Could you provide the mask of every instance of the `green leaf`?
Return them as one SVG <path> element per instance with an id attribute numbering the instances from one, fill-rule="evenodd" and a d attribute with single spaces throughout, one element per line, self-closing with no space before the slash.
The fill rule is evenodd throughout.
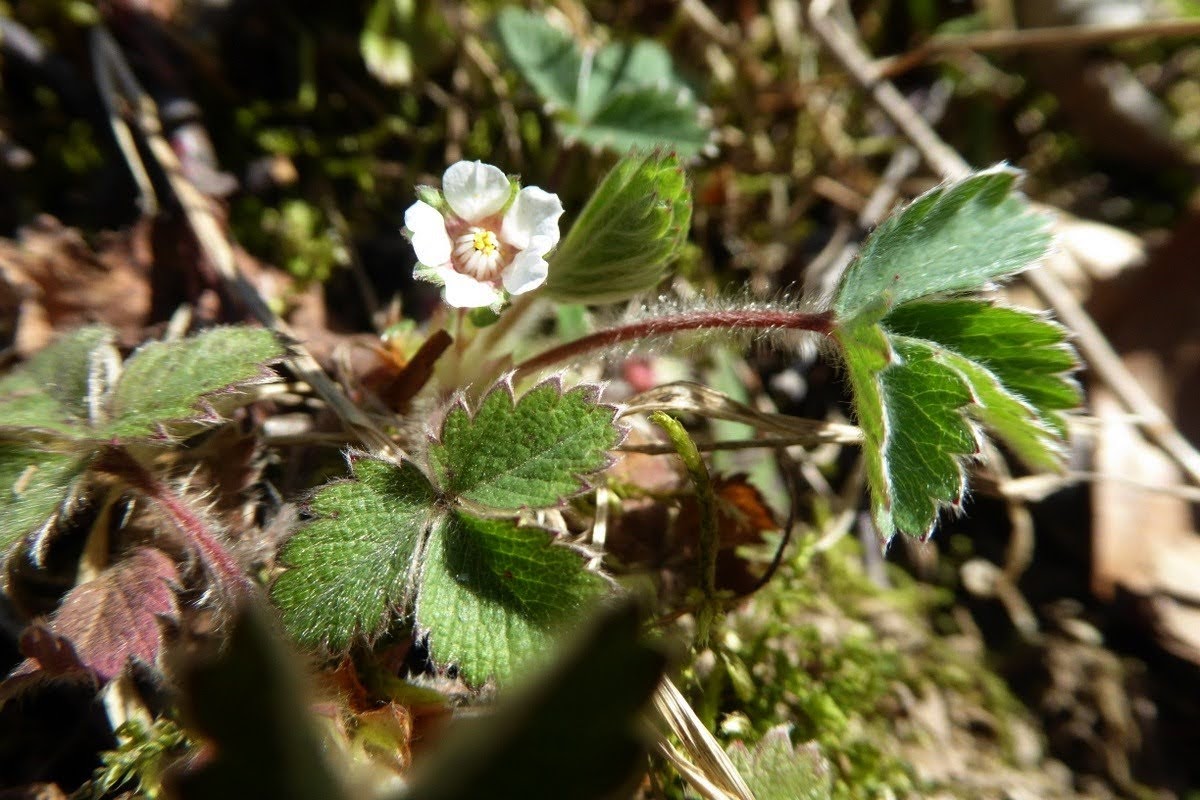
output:
<path id="1" fill-rule="evenodd" d="M 296 533 L 283 547 L 281 561 L 290 568 L 277 578 L 270 592 L 291 635 L 307 646 L 333 651 L 344 651 L 355 638 L 375 638 L 409 605 L 415 585 L 417 551 L 434 513 L 434 491 L 423 474 L 410 461 L 399 465 L 361 457 L 353 462 L 354 479 L 327 484 L 313 497 L 310 508 L 316 519 Z"/>
<path id="2" fill-rule="evenodd" d="M 507 520 L 484 520 L 456 512 L 442 518 L 429 537 L 425 562 L 422 566 L 415 618 L 419 631 L 428 632 L 430 654 L 437 664 L 456 664 L 463 678 L 477 686 L 493 678 L 504 683 L 539 656 L 544 653 L 558 632 L 577 619 L 606 586 L 600 575 L 585 568 L 584 553 L 552 542 L 552 534 L 537 528 L 520 528 Z"/>
<path id="3" fill-rule="evenodd" d="M 929 295 L 973 291 L 1023 270 L 1044 256 L 1050 244 L 1049 217 L 1031 212 L 1014 190 L 1019 172 L 1002 164 L 926 192 L 879 226 L 863 247 L 857 260 L 846 270 L 835 293 L 833 308 L 838 318 L 846 320 L 864 313 L 881 314 L 888 308 Z"/>
<path id="4" fill-rule="evenodd" d="M 110 406 L 112 422 L 103 432 L 104 437 L 124 439 L 159 436 L 166 426 L 219 420 L 219 411 L 212 405 L 237 397 L 239 387 L 268 381 L 275 376 L 264 365 L 282 358 L 287 353 L 283 343 L 270 330 L 242 327 L 213 328 L 194 337 L 177 341 L 147 343 L 131 356 L 113 393 Z"/>
<path id="5" fill-rule="evenodd" d="M 544 291 L 551 297 L 562 302 L 589 303 L 614 302 L 657 287 L 686 241 L 692 215 L 692 197 L 685 172 L 674 154 L 658 152 L 634 152 L 621 159 L 599 185 L 552 258 Z"/>
<path id="6" fill-rule="evenodd" d="M 605 147 L 621 152 L 632 146 L 664 145 L 672 148 L 685 158 L 700 152 L 709 142 L 711 129 L 687 84 L 678 75 L 667 50 L 655 42 L 643 39 L 631 44 L 613 42 L 597 50 L 581 50 L 574 37 L 550 24 L 543 16 L 515 8 L 506 8 L 497 15 L 497 34 L 509 58 L 547 105 L 559 111 L 561 134 L 594 147 Z"/>
<path id="7" fill-rule="evenodd" d="M 967 485 L 963 459 L 979 454 L 981 425 L 1011 448 L 1016 455 L 1035 469 L 1058 469 L 1062 463 L 1065 422 L 1061 413 L 1080 403 L 1079 389 L 1066 375 L 1079 364 L 1063 328 L 1035 314 L 973 300 L 911 302 L 894 310 L 877 325 L 860 319 L 834 333 L 842 349 L 864 439 L 864 451 L 876 525 L 887 538 L 897 531 L 923 538 L 931 533 L 942 505 L 959 503 Z"/>
<path id="8" fill-rule="evenodd" d="M 979 455 L 985 428 L 1032 469 L 1060 469 L 1067 424 L 1062 413 L 1079 405 L 1080 391 L 1068 374 L 1080 365 L 1062 327 L 1029 311 L 999 307 L 982 300 L 926 297 L 975 291 L 1026 268 L 1045 254 L 1050 242 L 1046 217 L 1032 213 L 1013 189 L 1020 173 L 1001 165 L 927 192 L 880 226 L 843 277 L 832 304 L 837 324 L 832 335 L 842 351 L 864 441 L 864 456 L 874 519 L 881 533 L 890 539 L 897 531 L 922 538 L 930 535 L 942 506 L 959 504 L 966 488 L 965 459 Z"/>
<path id="9" fill-rule="evenodd" d="M 0 426 L 78 436 L 89 423 L 89 402 L 98 407 L 106 390 L 110 369 L 119 364 L 119 356 L 113 346 L 114 332 L 106 326 L 88 326 L 76 330 L 39 352 L 28 362 L 0 380 Z"/>
<path id="10" fill-rule="evenodd" d="M 462 403 L 452 408 L 442 425 L 439 441 L 430 446 L 429 460 L 435 479 L 444 495 L 474 505 L 503 510 L 549 507 L 588 488 L 586 477 L 603 469 L 610 463 L 608 453 L 623 437 L 614 421 L 615 409 L 596 402 L 594 388 L 580 386 L 564 393 L 558 381 L 548 381 L 532 388 L 517 401 L 507 383 L 498 385 L 485 396 L 473 416 Z"/>
<path id="11" fill-rule="evenodd" d="M 664 673 L 665 656 L 638 640 L 640 624 L 632 603 L 606 609 L 582 629 L 582 635 L 553 667 L 516 693 L 505 697 L 493 713 L 462 720 L 447 730 L 443 745 L 430 752 L 413 773 L 409 786 L 396 800 L 474 800 L 478 798 L 568 798 L 584 800 L 632 796 L 630 781 L 645 764 L 646 745 L 641 714 Z"/>
<path id="12" fill-rule="evenodd" d="M 543 100 L 559 108 L 574 107 L 582 59 L 573 39 L 565 32 L 550 24 L 540 15 L 511 6 L 501 10 L 496 19 L 497 32 L 509 58 Z"/>
<path id="13" fill-rule="evenodd" d="M 940 359 L 958 371 L 976 397 L 970 411 L 1033 469 L 1056 470 L 1062 462 L 1062 440 L 1067 430 L 1062 412 L 1081 405 L 1080 387 L 1067 375 L 1080 366 L 1075 350 L 1067 343 L 1067 332 L 1062 326 L 1031 313 L 972 300 L 909 303 L 894 310 L 882 323 L 892 335 L 925 342 L 937 349 Z"/>
<path id="14" fill-rule="evenodd" d="M 751 751 L 740 741 L 730 745 L 727 750 L 731 760 L 750 788 L 756 800 L 827 800 L 833 796 L 833 777 L 831 765 L 824 757 L 815 743 L 798 747 L 792 746 L 787 725 L 780 725 L 769 729 Z"/>
<path id="15" fill-rule="evenodd" d="M 702 122 L 694 102 L 686 95 L 681 96 L 678 91 L 654 86 L 646 86 L 607 95 L 595 114 L 579 121 L 565 120 L 560 123 L 561 132 L 568 140 L 577 139 L 593 147 L 602 147 L 615 152 L 624 152 L 634 148 L 648 149 L 657 146 L 668 146 L 685 158 L 700 152 L 708 143 L 711 133 L 710 127 Z"/>
<path id="16" fill-rule="evenodd" d="M 40 451 L 23 445 L 10 442 L 0 442 L 0 564 L 7 558 L 12 547 L 31 531 L 44 525 L 57 511 L 69 494 L 85 464 L 85 459 L 78 456 Z"/>

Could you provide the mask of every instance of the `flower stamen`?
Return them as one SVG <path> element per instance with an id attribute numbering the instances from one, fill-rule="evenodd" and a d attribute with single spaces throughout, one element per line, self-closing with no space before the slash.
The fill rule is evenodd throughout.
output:
<path id="1" fill-rule="evenodd" d="M 482 281 L 490 281 L 498 278 L 503 266 L 500 240 L 492 230 L 475 227 L 456 239 L 453 254 L 458 271 Z"/>

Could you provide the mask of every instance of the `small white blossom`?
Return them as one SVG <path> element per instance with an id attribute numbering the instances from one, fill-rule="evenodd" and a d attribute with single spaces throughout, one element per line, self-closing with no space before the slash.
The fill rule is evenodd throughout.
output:
<path id="1" fill-rule="evenodd" d="M 536 187 L 524 187 L 512 198 L 512 183 L 498 167 L 478 162 L 461 161 L 447 168 L 443 176 L 444 213 L 423 200 L 415 203 L 405 212 L 405 224 L 419 263 L 413 276 L 443 285 L 446 303 L 459 308 L 498 307 L 505 301 L 505 292 L 513 296 L 534 290 L 546 280 L 548 266 L 545 257 L 559 242 L 558 220 L 564 210 L 558 196 Z"/>

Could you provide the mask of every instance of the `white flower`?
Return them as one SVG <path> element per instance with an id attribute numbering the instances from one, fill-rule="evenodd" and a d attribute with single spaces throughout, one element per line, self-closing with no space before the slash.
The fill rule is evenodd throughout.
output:
<path id="1" fill-rule="evenodd" d="M 443 178 L 444 212 L 424 201 L 415 202 L 405 213 L 405 224 L 419 263 L 413 276 L 444 285 L 444 298 L 449 305 L 462 308 L 487 307 L 497 308 L 505 301 L 505 292 L 513 296 L 537 289 L 547 277 L 546 254 L 557 245 L 560 237 L 558 220 L 564 210 L 558 196 L 533 186 L 521 189 L 509 204 L 513 187 L 505 173 L 497 167 L 479 162 L 460 161 L 446 169 Z"/>

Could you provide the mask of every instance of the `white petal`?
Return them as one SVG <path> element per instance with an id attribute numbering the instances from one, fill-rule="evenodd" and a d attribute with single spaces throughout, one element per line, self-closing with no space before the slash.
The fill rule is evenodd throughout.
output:
<path id="1" fill-rule="evenodd" d="M 462 308 L 470 308 L 485 307 L 497 305 L 503 301 L 503 294 L 490 284 L 479 281 L 450 269 L 438 271 L 439 276 L 445 281 L 444 297 L 447 304 L 453 307 Z"/>
<path id="2" fill-rule="evenodd" d="M 419 262 L 431 267 L 443 265 L 451 260 L 451 242 L 446 230 L 444 218 L 434 207 L 422 201 L 419 201 L 405 211 L 405 225 L 409 230 L 412 244 Z"/>
<path id="3" fill-rule="evenodd" d="M 548 272 L 548 265 L 546 260 L 542 257 L 545 251 L 538 252 L 536 247 L 519 252 L 511 263 L 502 273 L 502 280 L 505 288 L 510 294 L 517 295 L 531 291 L 539 287 L 546 279 Z M 534 242 L 540 244 L 540 239 Z"/>
<path id="4" fill-rule="evenodd" d="M 546 239 L 549 243 L 544 253 L 558 243 L 560 235 L 558 221 L 564 210 L 561 202 L 557 195 L 543 190 L 537 187 L 526 187 L 520 191 L 504 218 L 501 234 L 502 239 L 509 244 L 523 250 L 528 248 L 532 239 L 537 237 Z"/>
<path id="5" fill-rule="evenodd" d="M 503 171 L 496 167 L 477 161 L 473 162 L 461 161 L 450 166 L 443 175 L 443 193 L 451 209 L 460 217 L 468 222 L 478 222 L 499 212 L 508 200 L 512 186 Z"/>

